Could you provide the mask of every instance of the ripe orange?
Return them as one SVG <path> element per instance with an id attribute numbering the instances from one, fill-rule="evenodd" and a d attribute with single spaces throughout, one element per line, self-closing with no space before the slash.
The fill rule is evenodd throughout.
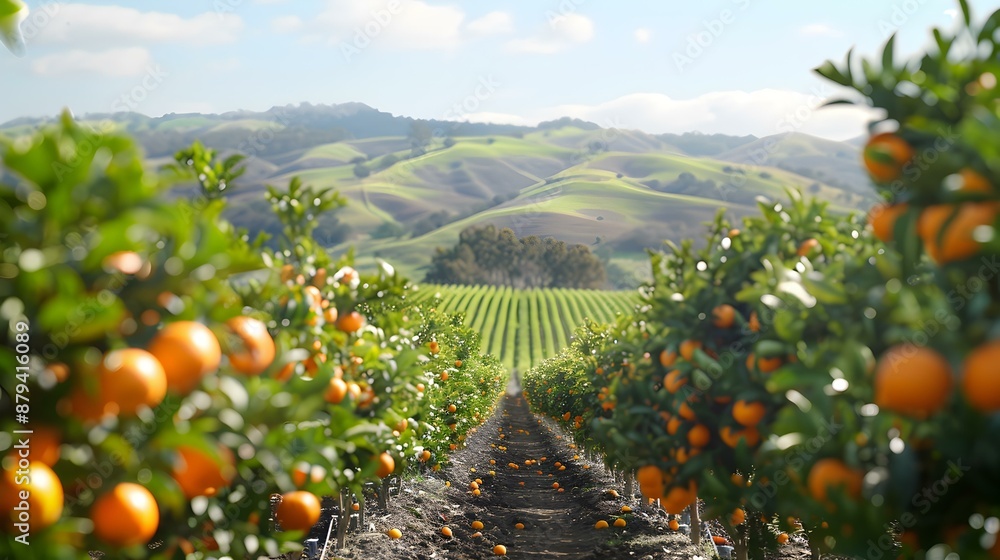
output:
<path id="1" fill-rule="evenodd" d="M 341 331 L 349 333 L 353 333 L 358 331 L 365 326 L 366 321 L 364 316 L 356 311 L 351 311 L 350 313 L 340 316 L 336 323 L 336 328 Z"/>
<path id="2" fill-rule="evenodd" d="M 995 226 L 1000 206 L 992 202 L 967 202 L 959 205 L 941 204 L 927 207 L 921 214 L 918 221 L 918 233 L 922 240 L 926 251 L 933 260 L 940 264 L 966 259 L 978 254 L 981 248 L 981 243 L 976 237 L 978 228 Z"/>
<path id="3" fill-rule="evenodd" d="M 452 404 L 450 404 L 447 409 L 449 413 L 454 413 L 458 410 L 457 409 L 456 405 Z"/>
<path id="4" fill-rule="evenodd" d="M 499 556 L 505 556 L 507 552 L 507 548 L 503 545 L 499 545 L 499 544 L 494 547 L 493 551 L 494 555 Z"/>
<path id="5" fill-rule="evenodd" d="M 751 332 L 759 332 L 761 327 L 758 315 L 756 311 L 752 311 L 750 315 L 748 322 L 748 327 Z"/>
<path id="6" fill-rule="evenodd" d="M 735 322 L 736 312 L 735 308 L 727 304 L 723 304 L 714 308 L 712 313 L 713 323 L 717 328 L 726 329 L 731 328 Z"/>
<path id="7" fill-rule="evenodd" d="M 779 545 L 783 545 L 788 543 L 789 539 L 789 535 L 786 533 L 780 533 L 776 538 Z"/>
<path id="8" fill-rule="evenodd" d="M 449 527 L 445 526 L 441 528 L 441 534 L 446 538 L 452 538 L 453 534 L 451 529 Z"/>
<path id="9" fill-rule="evenodd" d="M 674 370 L 664 376 L 663 385 L 666 390 L 671 393 L 675 393 L 680 390 L 681 387 L 687 383 L 687 379 L 680 370 Z"/>
<path id="10" fill-rule="evenodd" d="M 760 434 L 756 428 L 750 427 L 740 430 L 735 430 L 728 426 L 725 426 L 720 429 L 720 437 L 726 445 L 732 448 L 736 448 L 739 444 L 741 440 L 745 441 L 748 447 L 755 447 L 760 441 Z"/>
<path id="11" fill-rule="evenodd" d="M 377 458 L 378 464 L 376 475 L 380 478 L 385 478 L 391 475 L 395 470 L 395 462 L 393 456 L 386 452 L 382 452 Z"/>
<path id="12" fill-rule="evenodd" d="M 693 481 L 687 487 L 675 486 L 670 489 L 661 501 L 661 507 L 668 513 L 678 515 L 686 508 L 695 502 L 697 495 L 697 487 Z"/>
<path id="13" fill-rule="evenodd" d="M 797 251 L 797 255 L 801 257 L 807 257 L 820 247 L 819 241 L 814 238 L 810 238 L 801 243 Z"/>
<path id="14" fill-rule="evenodd" d="M 189 321 L 180 321 L 168 325 L 159 331 L 149 344 L 148 351 L 159 360 L 166 375 L 168 389 L 182 395 L 190 393 L 200 382 L 203 376 L 217 370 L 221 361 L 221 349 L 217 339 L 210 329 L 200 323 Z"/>
<path id="15" fill-rule="evenodd" d="M 476 521 L 472 522 L 471 527 L 472 529 L 476 530 L 480 530 L 484 529 L 484 524 L 480 521 Z"/>
<path id="16" fill-rule="evenodd" d="M 392 540 L 398 539 L 402 537 L 402 532 L 398 529 L 390 529 L 387 533 L 390 539 L 394 539 Z"/>
<path id="17" fill-rule="evenodd" d="M 732 413 L 735 420 L 740 424 L 746 427 L 756 427 L 763 419 L 766 414 L 766 408 L 763 403 L 743 400 L 739 400 L 734 403 Z"/>
<path id="18" fill-rule="evenodd" d="M 324 396 L 325 401 L 332 404 L 338 404 L 344 400 L 348 392 L 348 384 L 340 378 L 334 377 L 331 378 Z"/>
<path id="19" fill-rule="evenodd" d="M 712 437 L 710 431 L 704 424 L 697 424 L 689 430 L 687 437 L 689 444 L 693 447 L 703 447 L 707 445 Z"/>
<path id="20" fill-rule="evenodd" d="M 428 461 L 431 457 L 431 453 L 429 450 L 425 450 L 421 453 L 420 458 L 420 462 L 424 462 Z"/>
<path id="21" fill-rule="evenodd" d="M 949 399 L 952 385 L 952 372 L 950 366 L 944 356 L 932 349 L 905 343 L 890 348 L 878 361 L 875 377 L 875 404 L 884 409 L 919 418 L 924 418 L 942 409 Z"/>
<path id="22" fill-rule="evenodd" d="M 662 498 L 665 492 L 666 480 L 665 475 L 660 467 L 653 465 L 644 465 L 637 470 L 636 477 L 642 495 L 648 498 L 655 499 Z"/>
<path id="23" fill-rule="evenodd" d="M 219 446 L 221 462 L 206 452 L 196 447 L 182 445 L 177 448 L 177 454 L 171 474 L 180 486 L 185 496 L 189 499 L 199 496 L 213 496 L 222 488 L 228 486 L 236 474 L 235 465 L 235 459 L 231 451 L 223 446 Z"/>
<path id="24" fill-rule="evenodd" d="M 745 511 L 741 508 L 736 508 L 730 516 L 730 523 L 734 526 L 740 525 L 745 522 Z"/>
<path id="25" fill-rule="evenodd" d="M 680 344 L 679 350 L 680 354 L 685 360 L 690 362 L 694 360 L 694 353 L 696 349 L 700 349 L 704 346 L 700 341 L 690 340 L 686 340 Z"/>
<path id="26" fill-rule="evenodd" d="M 749 371 L 757 370 L 763 373 L 771 373 L 780 368 L 784 361 L 780 357 L 764 358 L 758 358 L 752 353 L 747 356 L 746 365 Z"/>
<path id="27" fill-rule="evenodd" d="M 516 529 L 518 530 L 522 530 L 526 527 L 525 526 L 523 523 L 519 522 L 514 525 L 515 530 Z"/>
<path id="28" fill-rule="evenodd" d="M 30 455 L 31 461 L 37 461 L 49 466 L 53 466 L 59 459 L 61 455 L 61 434 L 59 429 L 55 427 L 46 425 L 34 427 L 33 432 L 30 437 Z"/>
<path id="29" fill-rule="evenodd" d="M 280 279 L 282 283 L 289 282 L 293 278 L 295 274 L 294 267 L 290 264 L 284 264 L 280 272 Z"/>
<path id="30" fill-rule="evenodd" d="M 108 492 L 99 497 L 92 506 L 91 519 L 94 524 L 94 533 L 97 538 L 113 546 L 124 547 L 146 544 L 156 532 L 160 518 L 158 506 L 152 494 L 143 486 L 133 483 L 119 483 Z"/>
<path id="31" fill-rule="evenodd" d="M 885 203 L 874 205 L 868 215 L 868 222 L 871 226 L 876 237 L 880 240 L 887 243 L 894 239 L 894 232 L 896 223 L 899 218 L 908 211 L 908 205 L 904 203 L 890 205 Z"/>
<path id="32" fill-rule="evenodd" d="M 617 518 L 613 524 L 613 526 L 618 528 L 625 527 L 627 524 L 625 519 L 623 518 Z"/>
<path id="33" fill-rule="evenodd" d="M 992 412 L 1000 409 L 1000 378 L 997 374 L 997 364 L 1000 364 L 1000 340 L 994 340 L 978 347 L 967 356 L 963 365 L 962 384 L 963 393 L 967 402 L 975 408 L 984 412 Z"/>
<path id="34" fill-rule="evenodd" d="M 993 187 L 988 179 L 971 168 L 965 168 L 960 171 L 959 175 L 961 179 L 961 185 L 958 191 L 966 193 L 975 193 L 990 194 L 994 192 Z"/>
<path id="35" fill-rule="evenodd" d="M 863 479 L 863 473 L 846 465 L 842 460 L 832 458 L 818 460 L 811 468 L 807 480 L 807 485 L 813 498 L 819 501 L 827 501 L 828 491 L 831 488 L 840 488 L 847 495 L 853 498 L 860 497 Z"/>
<path id="36" fill-rule="evenodd" d="M 236 371 L 249 375 L 258 375 L 268 368 L 274 360 L 276 352 L 275 344 L 264 323 L 251 317 L 241 316 L 230 319 L 226 323 L 234 337 L 232 342 L 227 346 L 229 359 L 232 366 Z"/>
<path id="37" fill-rule="evenodd" d="M 312 493 L 305 491 L 293 491 L 282 494 L 282 499 L 276 510 L 276 520 L 284 531 L 308 531 L 319 521 L 321 508 L 320 500 Z"/>
<path id="38" fill-rule="evenodd" d="M 915 153 L 912 147 L 904 140 L 893 133 L 880 133 L 870 138 L 863 151 L 863 158 L 864 164 L 870 175 L 876 182 L 881 183 L 889 182 L 899 178 L 905 165 L 913 159 Z"/>
<path id="39" fill-rule="evenodd" d="M 679 530 L 679 523 L 677 519 L 671 519 L 668 525 L 671 530 L 675 531 Z"/>
<path id="40" fill-rule="evenodd" d="M 596 522 L 594 528 L 599 530 L 608 528 L 609 526 L 608 522 L 604 520 L 598 520 L 600 521 Z"/>
<path id="41" fill-rule="evenodd" d="M 16 463 L 5 469 L 0 480 L 0 517 L 0 528 L 11 530 L 14 523 L 28 522 L 30 532 L 38 531 L 53 524 L 61 518 L 64 504 L 64 493 L 60 480 L 48 465 L 39 461 L 31 461 L 26 471 L 18 472 Z M 27 509 L 15 510 L 21 503 L 21 492 L 28 492 Z M 28 519 L 20 518 L 22 514 L 26 515 Z"/>
<path id="42" fill-rule="evenodd" d="M 668 349 L 664 349 L 659 356 L 659 360 L 661 365 L 666 368 L 671 367 L 676 361 L 677 357 L 677 353 L 672 351 Z"/>
<path id="43" fill-rule="evenodd" d="M 110 352 L 104 357 L 98 370 L 100 381 L 100 394 L 105 414 L 134 415 L 142 406 L 155 407 L 161 403 L 165 397 L 167 388 L 167 378 L 159 361 L 147 351 L 134 347 Z"/>
<path id="44" fill-rule="evenodd" d="M 668 421 L 666 426 L 666 430 L 669 435 L 675 435 L 679 429 L 682 423 L 681 419 L 678 417 L 673 417 Z"/>

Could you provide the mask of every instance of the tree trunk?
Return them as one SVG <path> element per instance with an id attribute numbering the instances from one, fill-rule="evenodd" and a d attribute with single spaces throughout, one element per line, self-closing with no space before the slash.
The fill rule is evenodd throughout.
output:
<path id="1" fill-rule="evenodd" d="M 346 539 L 347 531 L 350 519 L 349 515 L 350 507 L 350 491 L 343 488 L 340 492 L 340 496 L 337 520 L 337 549 L 343 549 L 346 544 Z"/>
<path id="2" fill-rule="evenodd" d="M 629 472 L 626 475 L 625 488 L 625 492 L 626 498 L 630 501 L 634 499 L 634 478 L 633 473 Z"/>
<path id="3" fill-rule="evenodd" d="M 691 541 L 694 546 L 699 546 L 701 542 L 701 525 L 700 514 L 698 508 L 698 500 L 696 498 L 694 503 L 690 507 L 690 535 Z"/>
<path id="4" fill-rule="evenodd" d="M 384 510 L 388 510 L 388 506 L 389 482 L 387 479 L 383 479 L 378 493 L 379 499 L 379 504 L 380 508 Z"/>
<path id="5" fill-rule="evenodd" d="M 365 508 L 363 491 L 361 495 L 356 496 L 359 504 L 358 521 L 358 528 L 359 532 L 365 532 Z"/>

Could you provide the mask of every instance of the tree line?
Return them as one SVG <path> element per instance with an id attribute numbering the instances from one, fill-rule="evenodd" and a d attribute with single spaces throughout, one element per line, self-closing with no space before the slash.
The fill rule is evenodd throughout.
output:
<path id="1" fill-rule="evenodd" d="M 438 248 L 425 279 L 429 283 L 509 286 L 522 289 L 560 287 L 568 288 L 601 289 L 606 287 L 607 277 L 603 262 L 585 245 L 568 245 L 563 241 L 535 236 L 519 237 L 509 228 L 498 229 L 494 224 L 479 227 L 473 226 L 461 231 L 458 244 L 449 249 Z"/>

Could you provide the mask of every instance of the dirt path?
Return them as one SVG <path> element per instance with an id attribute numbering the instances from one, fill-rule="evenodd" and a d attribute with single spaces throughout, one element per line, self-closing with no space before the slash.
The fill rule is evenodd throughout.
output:
<path id="1" fill-rule="evenodd" d="M 335 553 L 331 558 L 372 559 L 492 559 L 495 544 L 505 545 L 508 558 L 605 559 L 613 558 L 656 559 L 690 558 L 698 554 L 685 536 L 667 529 L 667 516 L 655 511 L 641 511 L 638 500 L 610 494 L 608 490 L 623 491 L 600 465 L 587 462 L 545 422 L 531 414 L 520 394 L 506 395 L 495 415 L 469 438 L 467 446 L 455 454 L 449 469 L 433 475 L 404 483 L 404 491 L 393 499 L 388 512 L 369 512 L 367 532 L 350 534 L 348 548 Z M 627 527 L 596 530 L 593 525 L 601 519 L 612 525 L 617 518 L 625 518 Z M 403 538 L 391 541 L 384 532 L 393 527 L 402 530 Z M 473 495 L 468 483 L 481 478 L 480 496 Z M 482 536 L 474 537 L 473 520 L 483 522 Z M 440 532 L 447 525 L 454 535 L 447 539 Z M 629 513 L 620 512 L 625 504 L 635 509 Z M 557 482 L 562 492 L 552 486 Z"/>

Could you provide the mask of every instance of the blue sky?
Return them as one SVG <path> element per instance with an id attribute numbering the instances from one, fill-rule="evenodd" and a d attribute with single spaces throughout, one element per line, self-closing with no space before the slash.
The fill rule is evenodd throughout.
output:
<path id="1" fill-rule="evenodd" d="M 571 115 L 606 125 L 660 132 L 700 131 L 763 135 L 794 130 L 840 139 L 861 135 L 868 114 L 858 109 L 812 110 L 821 99 L 839 93 L 813 76 L 810 70 L 828 58 L 841 60 L 850 46 L 865 54 L 875 54 L 891 32 L 898 31 L 899 51 L 911 54 L 928 44 L 930 27 L 954 24 L 956 0 L 840 0 L 833 2 L 778 0 L 628 1 L 596 0 L 514 0 L 503 2 L 421 0 L 223 0 L 71 2 L 31 0 L 32 15 L 22 24 L 28 51 L 22 59 L 0 50 L 0 71 L 5 85 L 0 107 L 0 122 L 21 116 L 51 115 L 68 106 L 78 114 L 130 110 L 154 116 L 172 112 L 221 112 L 237 109 L 264 110 L 274 105 L 359 101 L 388 112 L 416 117 L 525 123 Z M 982 18 L 994 2 L 972 0 L 973 10 Z"/>

